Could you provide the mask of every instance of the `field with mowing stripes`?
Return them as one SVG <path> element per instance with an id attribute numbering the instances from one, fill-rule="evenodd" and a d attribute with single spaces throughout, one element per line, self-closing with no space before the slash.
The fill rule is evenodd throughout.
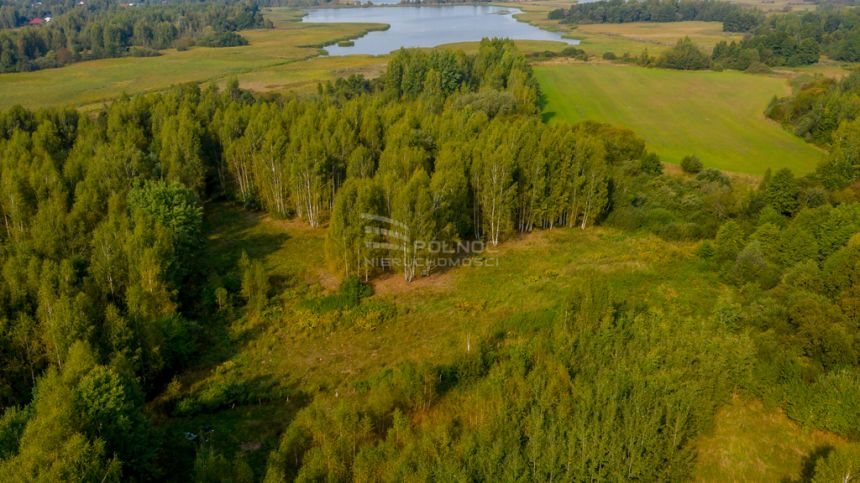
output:
<path id="1" fill-rule="evenodd" d="M 776 123 L 766 118 L 763 113 L 773 95 L 786 95 L 789 88 L 785 78 L 730 72 L 687 72 L 603 64 L 556 63 L 536 66 L 535 70 L 545 99 L 544 115 L 550 122 L 594 120 L 630 127 L 647 141 L 650 149 L 660 155 L 662 160 L 678 164 L 685 155 L 694 154 L 700 157 L 705 166 L 738 173 L 761 174 L 768 169 L 789 168 L 799 174 L 813 170 L 822 154 L 818 149 L 786 131 Z"/>

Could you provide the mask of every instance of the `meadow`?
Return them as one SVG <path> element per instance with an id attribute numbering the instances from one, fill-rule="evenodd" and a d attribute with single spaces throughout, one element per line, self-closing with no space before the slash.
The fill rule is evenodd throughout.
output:
<path id="1" fill-rule="evenodd" d="M 534 67 L 545 99 L 544 116 L 549 122 L 594 120 L 628 127 L 644 138 L 650 147 L 663 161 L 677 164 L 687 155 L 697 155 L 706 166 L 733 172 L 760 175 L 768 169 L 789 168 L 798 173 L 806 173 L 814 169 L 822 155 L 818 149 L 786 131 L 776 123 L 767 119 L 762 112 L 774 95 L 787 95 L 789 88 L 786 78 L 733 72 L 686 72 L 606 64 L 548 63 Z"/>
<path id="2" fill-rule="evenodd" d="M 244 85 L 271 86 L 268 90 L 289 85 L 304 85 L 300 77 L 324 80 L 338 77 L 347 70 L 351 72 L 377 69 L 384 61 L 368 62 L 367 58 L 342 57 L 321 62 L 314 60 L 308 66 L 308 72 L 292 65 L 318 56 L 321 52 L 320 46 L 335 41 L 359 36 L 371 30 L 386 27 L 373 24 L 309 24 L 300 22 L 301 12 L 291 9 L 269 9 L 265 16 L 275 24 L 273 29 L 248 30 L 240 33 L 250 42 L 248 46 L 219 48 L 194 47 L 186 51 L 166 50 L 160 56 L 143 58 L 130 57 L 98 60 L 73 64 L 62 68 L 0 75 L 0 108 L 19 104 L 29 108 L 62 105 L 83 106 L 100 103 L 123 94 L 132 94 L 163 89 L 175 84 L 190 82 L 219 82 L 231 77 L 241 77 Z M 293 72 L 302 72 L 294 81 Z M 274 77 L 280 80 L 274 82 L 268 80 Z"/>
<path id="3" fill-rule="evenodd" d="M 573 36 L 584 33 L 584 44 L 588 45 L 593 37 L 600 36 L 619 37 L 626 40 L 648 44 L 649 52 L 655 49 L 660 52 L 666 47 L 670 47 L 683 37 L 689 37 L 703 49 L 710 50 L 720 41 L 739 41 L 743 35 L 723 32 L 722 22 L 689 21 L 691 22 L 674 22 L 668 23 L 650 22 L 615 24 L 588 24 L 576 26 Z M 629 51 L 633 55 L 637 55 L 639 51 Z M 616 55 L 621 55 L 625 52 L 615 51 Z"/>

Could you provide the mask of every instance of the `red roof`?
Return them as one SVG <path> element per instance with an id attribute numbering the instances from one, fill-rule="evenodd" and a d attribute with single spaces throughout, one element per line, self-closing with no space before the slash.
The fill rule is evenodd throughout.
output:
<path id="1" fill-rule="evenodd" d="M 30 20 L 28 24 L 31 25 L 40 25 L 44 23 L 44 20 L 41 18 L 32 18 L 34 19 Z"/>

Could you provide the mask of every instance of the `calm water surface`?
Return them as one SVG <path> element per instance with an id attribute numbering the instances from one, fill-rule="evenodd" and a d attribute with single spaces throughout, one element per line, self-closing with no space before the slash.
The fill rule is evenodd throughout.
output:
<path id="1" fill-rule="evenodd" d="M 320 23 L 381 23 L 390 25 L 389 30 L 373 32 L 355 40 L 355 45 L 349 48 L 332 45 L 324 46 L 329 55 L 336 56 L 358 54 L 381 55 L 406 47 L 432 47 L 455 42 L 478 41 L 485 37 L 502 37 L 519 40 L 536 40 L 559 41 L 574 45 L 578 44 L 579 40 L 562 38 L 560 33 L 546 31 L 512 18 L 514 13 L 519 13 L 518 9 L 504 7 L 480 5 L 460 5 L 456 6 L 401 6 L 325 9 L 313 9 L 303 18 L 303 22 Z"/>

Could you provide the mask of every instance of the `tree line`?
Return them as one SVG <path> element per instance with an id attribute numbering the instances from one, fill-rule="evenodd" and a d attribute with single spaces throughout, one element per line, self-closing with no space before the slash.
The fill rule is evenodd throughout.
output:
<path id="1" fill-rule="evenodd" d="M 734 3 L 718 0 L 649 0 L 643 1 L 621 0 L 600 0 L 602 1 L 575 4 L 567 9 L 556 9 L 549 12 L 548 19 L 559 20 L 563 23 L 585 24 L 592 23 L 668 22 L 695 21 L 714 21 L 723 22 L 723 29 L 727 32 L 749 32 L 762 23 L 764 16 L 761 12 Z"/>
<path id="2" fill-rule="evenodd" d="M 213 47 L 244 45 L 248 42 L 236 32 L 237 30 L 267 26 L 257 4 L 226 0 L 222 2 L 202 4 L 190 3 L 170 5 L 122 7 L 113 3 L 89 3 L 54 17 L 50 23 L 13 30 L 0 30 L 0 72 L 17 72 L 56 67 L 83 60 L 127 56 L 145 56 L 158 55 L 157 51 L 173 47 L 185 49 L 195 44 Z"/>
<path id="3" fill-rule="evenodd" d="M 647 2 L 614 0 L 573 5 L 569 11 L 558 10 L 550 13 L 550 18 L 572 23 L 670 22 L 693 20 L 722 21 L 725 31 L 749 33 L 741 41 L 720 41 L 709 54 L 684 39 L 663 56 L 654 58 L 645 53 L 638 57 L 633 57 L 627 52 L 623 57 L 624 61 L 677 69 L 697 69 L 767 71 L 769 67 L 807 65 L 817 63 L 823 53 L 833 59 L 852 62 L 860 60 L 860 18 L 857 7 L 831 6 L 812 12 L 797 12 L 766 16 L 748 8 L 722 2 L 684 2 L 655 0 Z M 751 21 L 738 23 L 735 19 L 739 16 Z M 659 9 L 666 9 L 667 13 L 658 15 Z"/>

